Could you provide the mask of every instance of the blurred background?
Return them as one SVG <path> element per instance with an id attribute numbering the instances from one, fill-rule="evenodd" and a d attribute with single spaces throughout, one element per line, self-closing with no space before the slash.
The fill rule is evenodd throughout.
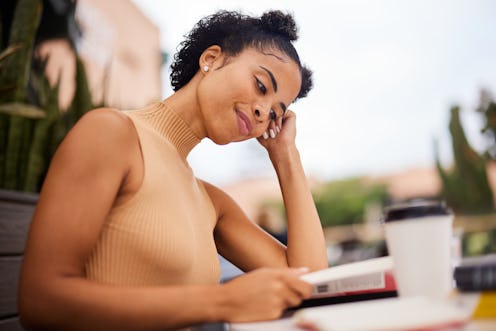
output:
<path id="1" fill-rule="evenodd" d="M 314 70 L 314 87 L 309 96 L 291 106 L 297 115 L 297 143 L 328 241 L 330 266 L 387 254 L 380 222 L 382 209 L 391 203 L 416 199 L 437 199 L 445 201 L 456 213 L 454 247 L 461 255 L 477 255 L 496 252 L 496 107 L 494 96 L 496 92 L 496 2 L 490 0 L 410 1 L 377 0 L 373 1 L 239 1 L 77 0 L 40 0 L 43 6 L 39 27 L 34 27 L 33 53 L 25 56 L 29 70 L 22 95 L 13 95 L 8 87 L 9 75 L 5 74 L 0 82 L 1 102 L 10 106 L 14 102 L 33 105 L 40 111 L 56 114 L 39 120 L 32 112 L 28 117 L 28 139 L 35 140 L 36 126 L 42 122 L 51 143 L 42 149 L 47 162 L 68 128 L 87 110 L 102 105 L 124 109 L 136 108 L 171 95 L 169 68 L 178 44 L 199 19 L 220 9 L 232 9 L 258 15 L 269 9 L 278 9 L 293 13 L 300 28 L 300 38 L 296 44 L 302 61 Z M 264 150 L 255 140 L 219 147 L 206 139 L 188 156 L 196 175 L 221 187 L 236 199 L 251 218 L 283 242 L 285 238 L 284 212 L 276 176 Z M 19 53 L 10 44 L 15 0 L 2 0 L 2 53 L 0 65 L 8 68 Z M 37 192 L 42 181 L 46 163 L 31 184 L 7 184 L 24 176 L 0 168 L 1 188 Z M 8 159 L 9 132 L 13 132 L 11 120 L 2 131 L 3 159 Z M 13 115 L 13 109 L 0 106 L 1 120 Z M 36 2 L 26 1 L 28 8 Z"/>

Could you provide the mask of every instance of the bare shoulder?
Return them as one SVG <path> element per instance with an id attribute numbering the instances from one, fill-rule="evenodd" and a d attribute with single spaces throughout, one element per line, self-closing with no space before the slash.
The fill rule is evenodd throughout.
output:
<path id="1" fill-rule="evenodd" d="M 100 152 L 105 154 L 110 153 L 108 156 L 128 153 L 132 147 L 138 145 L 138 137 L 134 126 L 130 118 L 121 111 L 111 108 L 99 108 L 90 111 L 83 116 L 79 120 L 69 132 L 62 143 L 61 148 L 67 147 L 73 150 L 84 150 L 95 156 Z"/>
<path id="2" fill-rule="evenodd" d="M 98 108 L 87 113 L 80 119 L 68 133 L 59 147 L 57 152 L 52 162 L 53 166 L 67 167 L 71 165 L 81 171 L 100 171 L 104 168 L 114 169 L 114 171 L 121 170 L 121 175 L 128 172 L 133 162 L 139 155 L 139 145 L 137 134 L 131 121 L 128 116 L 115 109 L 107 108 Z M 85 167 L 79 166 L 85 163 Z"/>
<path id="3" fill-rule="evenodd" d="M 117 135 L 121 136 L 132 135 L 134 131 L 134 127 L 129 117 L 121 111 L 113 108 L 97 108 L 86 113 L 76 124 L 73 130 L 80 134 L 83 133 L 91 134 L 98 133 L 100 137 L 110 135 Z"/>

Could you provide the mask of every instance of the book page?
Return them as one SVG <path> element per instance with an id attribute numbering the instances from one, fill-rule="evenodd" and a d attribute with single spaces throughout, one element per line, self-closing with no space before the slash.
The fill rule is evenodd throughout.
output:
<path id="1" fill-rule="evenodd" d="M 394 298 L 344 304 L 303 309 L 296 312 L 293 318 L 295 325 L 309 329 L 323 331 L 376 331 L 429 329 L 430 330 L 441 329 L 465 324 L 470 319 L 470 313 L 448 302 L 435 301 L 422 297 L 410 297 L 408 298 Z"/>
<path id="2" fill-rule="evenodd" d="M 357 262 L 345 264 L 328 268 L 326 269 L 313 272 L 301 276 L 301 279 L 315 285 L 335 280 L 343 279 L 355 276 L 360 276 L 368 274 L 378 273 L 392 270 L 393 266 L 392 258 L 390 256 L 386 256 Z"/>

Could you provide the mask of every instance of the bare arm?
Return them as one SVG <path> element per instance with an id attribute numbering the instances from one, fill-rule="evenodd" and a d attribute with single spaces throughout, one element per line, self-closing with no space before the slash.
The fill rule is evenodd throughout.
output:
<path id="1" fill-rule="evenodd" d="M 237 204 L 228 195 L 217 188 L 207 183 L 205 185 L 216 207 L 219 218 L 215 231 L 215 238 L 218 249 L 221 254 L 243 270 L 248 271 L 263 267 L 306 267 L 312 270 L 322 269 L 328 267 L 325 242 L 321 225 L 309 187 L 303 170 L 298 151 L 294 143 L 295 131 L 295 118 L 293 113 L 289 111 L 281 131 L 275 139 L 258 139 L 266 147 L 277 174 L 282 192 L 287 215 L 288 247 L 281 244 L 252 222 L 248 218 Z"/>
<path id="2" fill-rule="evenodd" d="M 266 232 L 256 224 L 252 222 L 235 201 L 227 194 L 218 188 L 206 182 L 204 184 L 215 206 L 218 215 L 218 219 L 214 233 L 217 248 L 219 253 L 241 269 L 246 272 L 265 267 L 271 267 L 288 268 L 288 263 L 286 257 L 286 247 Z"/>
<path id="3" fill-rule="evenodd" d="M 274 139 L 270 138 L 261 142 L 267 149 L 272 163 L 276 171 L 281 189 L 286 210 L 288 239 L 287 254 L 288 265 L 292 267 L 306 266 L 312 270 L 325 269 L 328 265 L 325 241 L 320 221 L 303 168 L 298 151 L 295 144 L 296 126 L 296 118 L 294 113 L 288 110 L 286 116 L 278 122 L 282 127 L 281 131 Z"/>
<path id="4" fill-rule="evenodd" d="M 29 235 L 21 276 L 19 294 L 19 309 L 22 322 L 29 328 L 56 330 L 161 330 L 181 327 L 197 323 L 223 320 L 230 321 L 277 318 L 286 307 L 297 304 L 311 291 L 305 283 L 299 280 L 299 272 L 279 270 L 263 270 L 225 285 L 144 287 L 116 286 L 94 282 L 86 279 L 84 265 L 98 239 L 107 214 L 115 201 L 129 198 L 141 183 L 142 161 L 136 133 L 129 119 L 115 111 L 105 109 L 91 112 L 83 117 L 62 143 L 53 160 L 42 190 Z"/>

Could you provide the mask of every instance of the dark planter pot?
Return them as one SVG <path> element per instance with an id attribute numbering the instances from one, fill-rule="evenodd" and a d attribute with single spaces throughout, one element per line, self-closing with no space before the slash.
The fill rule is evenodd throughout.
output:
<path id="1" fill-rule="evenodd" d="M 38 198 L 37 194 L 3 190 L 0 190 L 0 331 L 7 330 L 23 330 L 19 322 L 17 315 L 17 291 L 19 274 L 28 230 Z"/>
<path id="2" fill-rule="evenodd" d="M 38 198 L 38 194 L 4 190 L 0 190 L 0 255 L 19 255 L 23 253 L 28 229 L 31 221 Z"/>

